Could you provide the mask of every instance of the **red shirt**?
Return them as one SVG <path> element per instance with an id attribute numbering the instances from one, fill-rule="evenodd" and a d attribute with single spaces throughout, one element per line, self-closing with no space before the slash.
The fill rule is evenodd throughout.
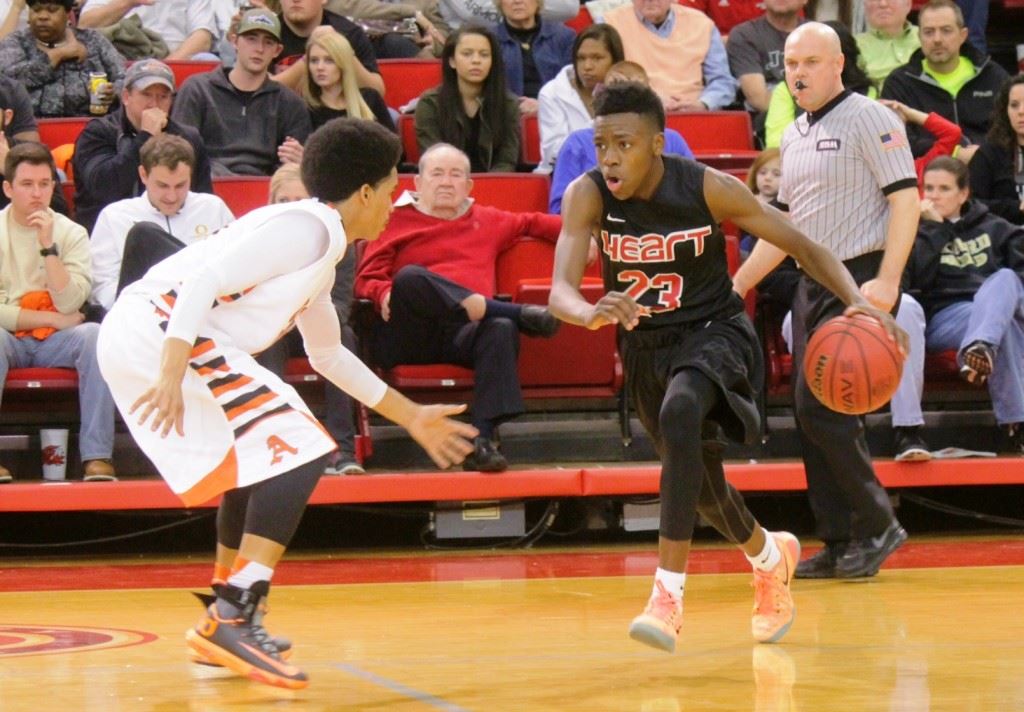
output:
<path id="1" fill-rule="evenodd" d="M 701 11 L 711 18 L 722 35 L 727 35 L 733 27 L 741 23 L 758 17 L 764 14 L 764 7 L 763 0 L 678 0 L 680 5 Z"/>
<path id="2" fill-rule="evenodd" d="M 378 240 L 369 243 L 357 269 L 354 291 L 357 297 L 371 299 L 379 309 L 382 299 L 390 292 L 393 276 L 405 265 L 419 265 L 486 297 L 494 297 L 496 282 L 496 262 L 499 254 L 521 238 L 532 237 L 555 242 L 561 229 L 561 216 L 542 213 L 515 213 L 475 204 L 463 215 L 450 221 L 425 214 L 412 204 L 396 207 L 387 228 Z"/>

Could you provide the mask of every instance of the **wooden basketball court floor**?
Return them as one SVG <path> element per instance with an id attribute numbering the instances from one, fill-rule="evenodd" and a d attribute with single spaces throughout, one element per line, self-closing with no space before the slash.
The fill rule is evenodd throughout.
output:
<path id="1" fill-rule="evenodd" d="M 856 582 L 796 581 L 797 620 L 781 644 L 757 645 L 750 639 L 749 622 L 752 594 L 747 564 L 737 551 L 717 545 L 698 548 L 691 559 L 683 632 L 675 656 L 647 649 L 628 639 L 625 628 L 646 601 L 656 560 L 652 547 L 594 547 L 506 553 L 401 553 L 288 558 L 277 571 L 267 627 L 296 641 L 294 660 L 310 674 L 310 687 L 296 692 L 271 688 L 236 677 L 201 676 L 187 660 L 183 634 L 202 610 L 187 592 L 202 589 L 210 568 L 192 559 L 0 561 L 0 710 L 208 711 L 235 710 L 636 710 L 641 712 L 879 710 L 907 712 L 1024 710 L 1024 537 L 975 537 L 955 539 L 914 539 L 892 557 L 878 577 Z"/>

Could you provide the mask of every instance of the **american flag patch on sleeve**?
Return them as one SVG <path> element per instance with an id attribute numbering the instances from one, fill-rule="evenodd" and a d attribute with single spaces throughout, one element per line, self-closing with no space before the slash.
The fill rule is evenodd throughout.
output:
<path id="1" fill-rule="evenodd" d="M 893 130 L 884 132 L 879 135 L 883 149 L 887 151 L 908 146 L 905 136 L 901 133 Z"/>

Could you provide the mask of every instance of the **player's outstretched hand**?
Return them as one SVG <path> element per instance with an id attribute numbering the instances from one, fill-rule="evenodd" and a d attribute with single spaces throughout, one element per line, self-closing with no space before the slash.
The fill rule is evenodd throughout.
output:
<path id="1" fill-rule="evenodd" d="M 152 414 L 151 430 L 155 432 L 160 430 L 161 437 L 167 437 L 173 425 L 179 436 L 184 436 L 183 428 L 184 404 L 180 380 L 161 378 L 157 383 L 146 391 L 131 407 L 129 413 L 134 415 L 141 406 L 142 410 L 138 420 L 139 426 L 144 425 Z"/>
<path id="2" fill-rule="evenodd" d="M 626 330 L 631 330 L 638 325 L 642 307 L 630 296 L 621 292 L 608 292 L 596 303 L 592 306 L 589 316 L 585 324 L 586 328 L 594 330 L 610 324 L 614 325 L 621 324 Z"/>
<path id="3" fill-rule="evenodd" d="M 909 338 L 906 332 L 897 325 L 892 315 L 886 311 L 881 310 L 868 304 L 848 307 L 844 313 L 845 317 L 860 314 L 870 317 L 880 322 L 891 339 L 896 342 L 902 354 L 906 357 L 909 352 Z"/>
<path id="4" fill-rule="evenodd" d="M 436 464 L 442 469 L 461 463 L 473 450 L 472 439 L 479 434 L 476 428 L 471 425 L 449 418 L 466 411 L 466 404 L 461 405 L 436 405 L 418 406 L 416 413 L 407 426 L 409 433 L 424 449 Z"/>

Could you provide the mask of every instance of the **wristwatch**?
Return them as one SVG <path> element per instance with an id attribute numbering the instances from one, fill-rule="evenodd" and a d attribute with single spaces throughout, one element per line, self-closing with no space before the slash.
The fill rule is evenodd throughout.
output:
<path id="1" fill-rule="evenodd" d="M 39 252 L 41 256 L 45 257 L 49 255 L 58 256 L 58 250 L 56 244 L 53 244 L 49 247 L 40 249 Z"/>

